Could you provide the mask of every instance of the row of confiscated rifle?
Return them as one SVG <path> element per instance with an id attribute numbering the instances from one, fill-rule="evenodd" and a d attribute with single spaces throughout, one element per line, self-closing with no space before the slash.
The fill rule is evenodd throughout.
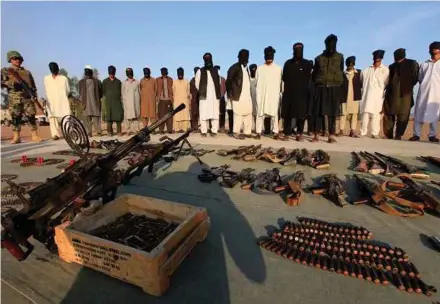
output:
<path id="1" fill-rule="evenodd" d="M 198 175 L 198 179 L 202 182 L 209 183 L 215 180 L 219 180 L 221 187 L 232 188 L 239 184 L 242 189 L 247 189 L 259 194 L 265 194 L 276 193 L 280 194 L 284 197 L 287 204 L 291 206 L 295 206 L 299 205 L 302 194 L 302 184 L 304 180 L 304 172 L 298 171 L 289 176 L 281 176 L 279 168 L 270 169 L 256 174 L 252 168 L 247 168 L 237 172 L 231 170 L 229 164 L 209 169 L 202 169 L 203 173 Z"/>
<path id="2" fill-rule="evenodd" d="M 324 150 L 318 150 L 311 152 L 306 149 L 295 149 L 289 152 L 286 148 L 282 148 L 275 150 L 269 147 L 263 149 L 262 145 L 251 145 L 249 146 L 242 146 L 229 150 L 218 150 L 217 154 L 224 157 L 228 156 L 232 156 L 232 159 L 245 161 L 249 162 L 259 160 L 275 163 L 285 166 L 289 166 L 297 164 L 310 166 L 317 169 L 328 169 L 330 166 L 330 156 Z"/>
<path id="3" fill-rule="evenodd" d="M 399 159 L 376 152 L 372 153 L 365 151 L 360 152 L 352 152 L 355 161 L 355 165 L 353 168 L 354 171 L 363 172 L 367 172 L 374 175 L 381 174 L 389 177 L 404 173 L 407 173 L 411 175 L 411 177 L 418 179 L 428 179 L 430 176 L 423 169 L 409 164 Z"/>
<path id="4" fill-rule="evenodd" d="M 309 218 L 298 218 L 299 223 L 286 222 L 276 231 L 258 240 L 259 246 L 284 258 L 300 264 L 360 279 L 379 285 L 393 285 L 400 290 L 430 296 L 437 292 L 436 288 L 425 283 L 421 278 L 420 272 L 403 249 L 391 246 L 385 243 L 372 240 L 372 233 L 363 227 L 359 227 L 349 224 L 337 224 Z"/>

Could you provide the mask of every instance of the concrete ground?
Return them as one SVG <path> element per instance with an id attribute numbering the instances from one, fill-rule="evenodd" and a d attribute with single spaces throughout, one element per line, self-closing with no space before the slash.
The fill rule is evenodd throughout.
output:
<path id="1" fill-rule="evenodd" d="M 340 208 L 323 198 L 306 193 L 300 207 L 288 207 L 278 195 L 259 195 L 237 188 L 224 190 L 215 181 L 211 184 L 201 184 L 197 179 L 200 167 L 193 157 L 187 155 L 168 167 L 157 168 L 153 174 L 144 173 L 141 177 L 133 179 L 132 184 L 120 188 L 119 194 L 130 193 L 149 196 L 208 208 L 212 227 L 207 239 L 196 247 L 173 275 L 170 288 L 164 296 L 157 298 L 146 294 L 139 288 L 78 265 L 65 263 L 49 253 L 35 241 L 31 240 L 36 246 L 35 252 L 24 262 L 18 262 L 2 249 L 2 302 L 7 303 L 221 303 L 414 303 L 429 303 L 440 300 L 440 294 L 431 298 L 399 291 L 393 287 L 378 286 L 362 281 L 292 263 L 256 246 L 256 238 L 266 234 L 280 219 L 292 220 L 297 216 L 308 216 L 336 222 L 348 222 L 366 227 L 375 234 L 373 238 L 405 249 L 421 273 L 423 281 L 440 287 L 440 254 L 426 243 L 420 234 L 439 235 L 440 220 L 428 214 L 420 218 L 408 219 L 391 216 L 365 205 Z M 355 150 L 378 151 L 391 154 L 411 163 L 427 167 L 432 173 L 432 179 L 440 180 L 440 169 L 416 161 L 414 156 L 425 155 L 440 156 L 440 145 L 428 143 L 412 143 L 383 140 L 341 138 L 339 144 L 283 142 L 264 139 L 260 142 L 266 146 L 291 148 L 304 147 L 312 150 L 322 148 L 331 154 L 331 170 L 347 181 L 349 201 L 355 199 L 357 194 L 350 176 L 350 151 Z M 50 153 L 68 147 L 63 141 L 47 141 L 38 144 L 2 145 L 2 173 L 19 174 L 17 181 L 40 181 L 59 173 L 55 166 L 22 168 L 17 164 L 10 163 L 10 159 L 26 155 L 36 155 L 48 158 L 61 158 Z M 237 141 L 223 134 L 216 138 L 201 138 L 198 133 L 190 136 L 190 142 L 204 148 L 230 148 L 238 145 L 255 143 L 255 140 Z M 264 162 L 246 163 L 223 158 L 214 154 L 206 154 L 202 159 L 207 165 L 216 166 L 229 163 L 235 171 L 251 166 L 259 171 L 276 166 Z M 306 172 L 306 185 L 312 184 L 314 178 L 326 172 L 298 165 L 292 168 L 282 168 L 282 172 L 287 174 L 300 169 Z M 440 189 L 431 187 L 436 194 L 440 196 Z M 65 157 L 67 161 L 74 157 Z"/>

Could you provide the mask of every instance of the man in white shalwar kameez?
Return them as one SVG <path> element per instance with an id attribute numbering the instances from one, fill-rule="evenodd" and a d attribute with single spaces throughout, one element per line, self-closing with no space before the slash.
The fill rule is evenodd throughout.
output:
<path id="1" fill-rule="evenodd" d="M 249 56 L 249 50 L 241 49 L 238 55 L 238 62 L 231 66 L 228 71 L 227 76 L 226 85 L 228 98 L 231 100 L 234 118 L 233 133 L 234 138 L 242 140 L 246 137 L 251 137 L 252 129 L 252 111 L 253 109 L 251 93 L 251 86 L 249 74 L 247 67 Z M 243 126 L 243 136 L 240 132 Z"/>
<path id="2" fill-rule="evenodd" d="M 126 73 L 127 79 L 122 83 L 121 92 L 122 100 L 124 111 L 124 115 L 126 122 L 126 126 L 128 135 L 131 135 L 135 132 L 139 131 L 140 126 L 139 122 L 140 114 L 140 82 L 134 79 L 134 74 L 132 68 L 127 68 Z"/>
<path id="3" fill-rule="evenodd" d="M 416 141 L 420 140 L 423 123 L 429 123 L 430 126 L 429 131 L 429 141 L 434 142 L 439 142 L 437 135 L 437 126 L 440 119 L 440 42 L 437 41 L 430 44 L 429 49 L 431 57 L 432 58 L 420 64 L 419 77 L 419 81 L 420 85 L 415 106 L 415 111 L 413 136 L 408 140 L 412 141 Z"/>
<path id="4" fill-rule="evenodd" d="M 274 139 L 279 139 L 279 111 L 282 83 L 282 68 L 273 62 L 274 60 L 275 49 L 270 46 L 264 49 L 265 64 L 259 66 L 257 70 L 256 77 L 257 110 L 256 125 L 256 132 L 257 134 L 256 139 L 260 139 L 263 127 L 264 118 L 270 116 L 271 120 L 272 131 L 274 135 Z"/>
<path id="5" fill-rule="evenodd" d="M 379 138 L 381 114 L 385 95 L 385 90 L 388 83 L 389 75 L 389 68 L 381 63 L 384 56 L 385 51 L 381 50 L 376 50 L 373 54 L 373 65 L 363 70 L 361 74 L 361 80 L 363 89 L 362 98 L 360 103 L 361 123 L 361 129 L 360 136 L 366 136 L 370 119 L 371 121 L 371 134 L 373 138 Z"/>
<path id="6" fill-rule="evenodd" d="M 206 52 L 203 57 L 204 63 L 204 67 L 198 70 L 195 76 L 195 85 L 199 93 L 199 112 L 201 132 L 202 138 L 207 136 L 209 121 L 211 122 L 211 136 L 216 136 L 219 128 L 219 109 L 221 94 L 220 90 L 221 80 L 218 73 L 218 69 L 213 68 L 212 54 Z"/>
<path id="7" fill-rule="evenodd" d="M 71 114 L 70 106 L 68 96 L 70 92 L 70 88 L 68 80 L 64 75 L 59 75 L 59 67 L 57 63 L 53 62 L 49 63 L 50 75 L 45 76 L 44 80 L 44 84 L 47 98 L 47 102 L 46 106 L 49 118 L 50 128 L 51 135 L 54 140 L 58 140 L 61 136 L 59 129 L 60 123 L 62 118 L 67 115 Z"/>

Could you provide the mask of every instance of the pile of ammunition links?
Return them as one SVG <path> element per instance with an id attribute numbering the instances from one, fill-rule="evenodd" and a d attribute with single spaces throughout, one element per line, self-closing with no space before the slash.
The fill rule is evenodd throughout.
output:
<path id="1" fill-rule="evenodd" d="M 103 226 L 96 229 L 90 233 L 91 235 L 135 248 L 143 251 L 150 252 L 155 248 L 170 234 L 178 227 L 178 224 L 168 222 L 163 219 L 153 219 L 143 215 L 135 215 L 128 213 L 118 218 L 115 222 L 108 225 Z"/>
<path id="2" fill-rule="evenodd" d="M 415 265 L 408 260 L 408 255 L 400 248 L 395 248 L 383 243 L 379 245 L 371 241 L 372 233 L 366 228 L 326 222 L 309 218 L 298 218 L 299 224 L 287 222 L 282 229 L 273 233 L 270 238 L 259 241 L 260 246 L 287 259 L 316 268 L 366 280 L 374 283 L 386 285 L 393 284 L 400 290 L 405 290 L 410 293 L 424 294 L 430 296 L 436 292 L 435 288 L 424 283 L 420 278 L 420 274 Z"/>

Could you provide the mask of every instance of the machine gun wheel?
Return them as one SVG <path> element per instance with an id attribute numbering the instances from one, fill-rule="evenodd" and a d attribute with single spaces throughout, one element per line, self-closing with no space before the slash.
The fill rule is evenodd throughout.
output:
<path id="1" fill-rule="evenodd" d="M 61 124 L 61 130 L 64 138 L 69 145 L 80 157 L 84 157 L 89 152 L 90 148 L 90 144 L 88 136 L 84 126 L 75 116 L 67 115 L 62 118 Z"/>

